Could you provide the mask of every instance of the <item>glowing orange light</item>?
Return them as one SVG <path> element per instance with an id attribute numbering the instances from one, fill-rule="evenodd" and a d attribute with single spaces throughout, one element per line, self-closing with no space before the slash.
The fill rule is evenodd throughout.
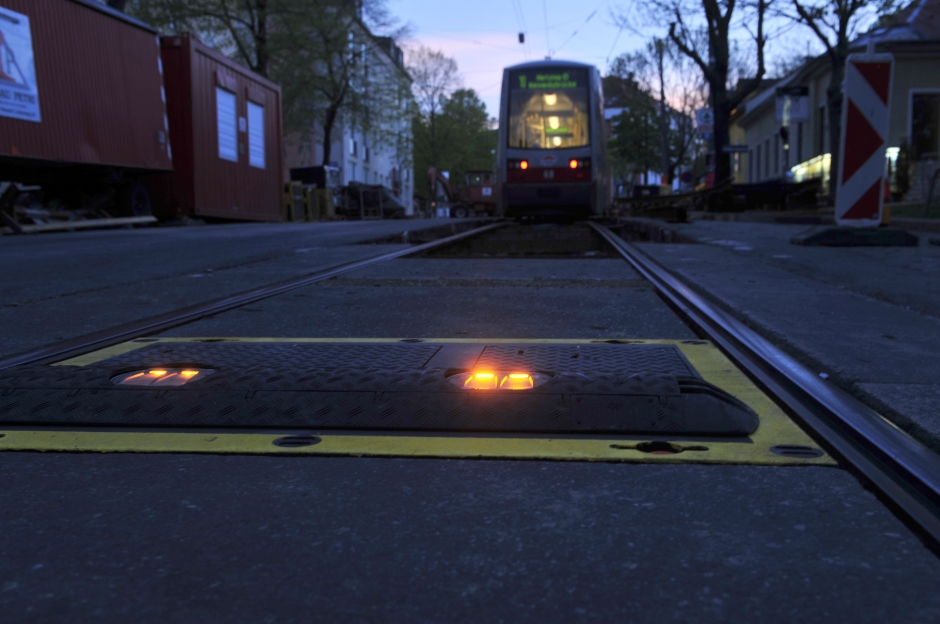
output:
<path id="1" fill-rule="evenodd" d="M 520 169 L 524 170 L 528 169 L 529 164 L 528 161 L 524 160 L 523 159 L 520 163 Z"/>
<path id="2" fill-rule="evenodd" d="M 217 372 L 212 369 L 195 369 L 169 368 L 163 369 L 147 369 L 129 372 L 113 377 L 112 382 L 119 385 L 147 387 L 169 387 L 182 386 L 192 381 L 196 381 L 197 377 L 202 378 Z"/>
<path id="3" fill-rule="evenodd" d="M 475 373 L 468 378 L 464 384 L 464 387 L 470 389 L 496 389 L 498 386 L 498 377 L 493 373 Z"/>
<path id="4" fill-rule="evenodd" d="M 573 169 L 577 169 L 578 167 L 578 162 L 576 159 L 572 159 L 569 164 L 570 168 Z"/>
<path id="5" fill-rule="evenodd" d="M 534 387 L 534 381 L 530 374 L 523 373 L 512 373 L 503 378 L 500 384 L 500 389 L 515 390 L 522 390 Z"/>

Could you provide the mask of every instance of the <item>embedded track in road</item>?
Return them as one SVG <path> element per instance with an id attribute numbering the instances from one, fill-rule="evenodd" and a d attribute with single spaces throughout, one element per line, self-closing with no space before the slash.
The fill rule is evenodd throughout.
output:
<path id="1" fill-rule="evenodd" d="M 6 418 L 11 431 L 0 444 L 2 450 L 132 450 L 241 453 L 306 452 L 323 455 L 455 457 L 621 461 L 832 465 L 793 421 L 804 428 L 829 454 L 856 469 L 932 540 L 940 541 L 940 461 L 937 456 L 862 404 L 825 381 L 732 317 L 603 225 L 589 224 L 608 247 L 598 252 L 584 237 L 567 240 L 563 230 L 526 230 L 497 223 L 39 349 L 0 361 L 0 389 L 7 395 L 5 415 L 24 410 L 36 415 L 48 408 L 52 391 L 62 394 L 56 401 L 67 408 L 82 391 L 98 397 L 93 407 L 66 409 L 60 419 Z M 602 254 L 626 260 L 694 330 L 699 340 L 625 339 L 388 339 L 196 337 L 157 336 L 163 332 L 395 259 L 419 255 L 496 257 L 510 245 L 512 255 L 561 258 Z M 202 384 L 203 395 L 179 393 L 187 402 L 182 418 L 168 418 L 167 402 L 147 402 L 148 390 L 115 390 L 109 384 L 114 375 L 175 363 L 197 367 L 202 362 L 225 363 Z M 450 379 L 482 365 L 492 369 L 552 370 L 551 383 L 526 395 L 502 395 L 500 404 L 467 406 L 462 389 L 448 386 Z M 693 418 L 708 411 L 693 401 L 705 396 L 720 402 L 721 419 L 739 398 L 746 406 L 709 430 Z M 690 404 L 684 413 L 664 419 L 652 406 L 650 396 L 670 405 Z M 246 387 L 251 390 L 243 405 L 212 419 L 207 406 L 223 400 L 239 406 Z M 188 427 L 221 432 L 207 443 L 179 431 Z M 277 428 L 340 432 L 335 435 L 282 435 Z M 738 426 L 750 447 L 723 437 Z M 61 430 L 65 427 L 118 427 L 104 435 L 87 430 Z M 742 424 L 752 411 L 761 420 L 756 432 Z M 36 424 L 58 428 L 56 442 L 37 429 Z M 646 414 L 653 414 L 624 424 L 618 413 Z M 355 422 L 336 417 L 340 412 L 364 415 Z M 150 428 L 145 439 L 127 427 Z M 262 437 L 245 431 L 254 426 L 266 429 Z M 304 420 L 295 416 L 313 411 L 321 416 Z M 598 441 L 598 432 L 624 437 Z M 439 400 L 428 408 L 428 387 Z M 330 371 L 318 378 L 311 370 Z"/>

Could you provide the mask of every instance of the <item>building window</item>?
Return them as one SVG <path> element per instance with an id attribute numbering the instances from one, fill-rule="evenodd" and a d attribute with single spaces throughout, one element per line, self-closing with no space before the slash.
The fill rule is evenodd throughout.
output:
<path id="1" fill-rule="evenodd" d="M 756 148 L 756 166 L 754 172 L 754 181 L 760 181 L 761 162 L 762 150 L 761 145 L 758 144 Z"/>
<path id="2" fill-rule="evenodd" d="M 774 136 L 774 173 L 780 173 L 780 139 L 779 134 Z"/>
<path id="3" fill-rule="evenodd" d="M 265 144 L 264 121 L 264 107 L 252 102 L 248 102 L 248 141 L 249 165 L 261 169 L 265 169 Z"/>
<path id="4" fill-rule="evenodd" d="M 764 166 L 764 179 L 769 178 L 771 173 L 770 168 L 771 159 L 770 154 L 770 139 L 766 138 L 764 145 L 765 159 Z"/>
<path id="5" fill-rule="evenodd" d="M 826 108 L 823 104 L 817 111 L 817 120 L 816 124 L 817 128 L 817 148 L 816 155 L 822 155 L 825 151 L 825 116 Z"/>
<path id="6" fill-rule="evenodd" d="M 356 168 L 356 164 L 354 163 L 350 163 L 350 182 L 355 182 L 356 180 L 357 173 Z"/>
<path id="7" fill-rule="evenodd" d="M 237 114 L 236 95 L 218 86 L 216 90 L 218 149 L 219 158 L 234 162 L 238 162 Z"/>
<path id="8" fill-rule="evenodd" d="M 747 172 L 748 182 L 753 182 L 754 180 L 755 161 L 754 160 L 754 151 L 750 150 L 748 153 Z"/>
<path id="9" fill-rule="evenodd" d="M 802 157 L 803 149 L 803 122 L 798 122 L 796 130 L 796 156 L 794 160 L 795 165 L 803 161 Z"/>
<path id="10" fill-rule="evenodd" d="M 940 93 L 913 93 L 911 101 L 911 143 L 916 161 L 920 160 L 929 154 L 935 158 L 940 149 Z"/>

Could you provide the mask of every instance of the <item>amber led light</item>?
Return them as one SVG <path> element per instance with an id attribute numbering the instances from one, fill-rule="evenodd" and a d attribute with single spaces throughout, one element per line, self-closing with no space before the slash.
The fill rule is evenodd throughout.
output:
<path id="1" fill-rule="evenodd" d="M 451 382 L 467 390 L 528 390 L 550 379 L 550 374 L 501 371 L 476 371 L 456 374 L 448 378 Z"/>
<path id="2" fill-rule="evenodd" d="M 211 369 L 188 368 L 170 368 L 146 369 L 124 373 L 111 378 L 112 383 L 123 386 L 152 387 L 166 387 L 181 386 L 215 372 Z"/>

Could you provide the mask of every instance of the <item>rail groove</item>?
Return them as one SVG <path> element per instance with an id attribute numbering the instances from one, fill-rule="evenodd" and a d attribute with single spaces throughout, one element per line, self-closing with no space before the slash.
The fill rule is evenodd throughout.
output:
<path id="1" fill-rule="evenodd" d="M 736 319 L 716 307 L 653 260 L 603 226 L 592 222 L 591 226 L 696 327 L 757 381 L 847 462 L 855 467 L 884 495 L 936 542 L 940 544 L 940 458 L 932 451 L 856 399 L 820 377 Z"/>

